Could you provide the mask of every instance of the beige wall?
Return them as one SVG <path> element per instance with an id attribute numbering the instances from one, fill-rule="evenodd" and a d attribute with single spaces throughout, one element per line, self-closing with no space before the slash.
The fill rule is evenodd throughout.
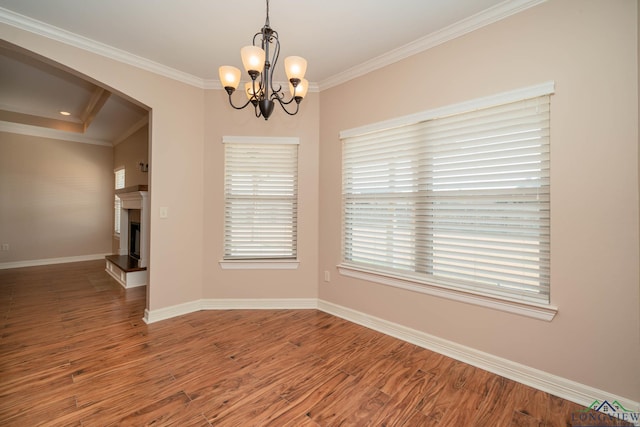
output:
<path id="1" fill-rule="evenodd" d="M 10 251 L 0 251 L 0 263 L 19 262 L 57 258 L 87 256 L 105 254 L 111 252 L 113 175 L 113 157 L 111 147 L 85 144 L 67 141 L 0 132 L 0 242 L 9 244 Z"/>
<path id="2" fill-rule="evenodd" d="M 553 0 L 400 62 L 321 93 L 320 198 L 320 270 L 332 271 L 332 282 L 319 284 L 320 298 L 544 371 L 639 401 L 640 385 L 638 222 L 638 122 L 637 1 L 619 1 Z M 557 84 L 551 103 L 551 216 L 551 302 L 560 309 L 552 323 L 340 276 L 335 267 L 340 261 L 341 184 L 340 179 L 341 149 L 338 132 L 357 126 L 552 80 Z"/>
<path id="3" fill-rule="evenodd" d="M 113 169 L 124 167 L 125 171 L 125 187 L 140 185 L 148 185 L 148 172 L 143 172 L 139 166 L 140 161 L 148 165 L 149 137 L 148 125 L 145 125 L 116 145 L 113 150 Z M 112 252 L 117 253 L 120 246 L 119 238 L 114 236 L 112 240 Z"/>
<path id="4" fill-rule="evenodd" d="M 269 120 L 256 119 L 252 110 L 235 111 L 228 104 L 225 91 L 207 91 L 206 98 L 207 124 L 204 156 L 205 174 L 204 198 L 205 202 L 204 252 L 205 266 L 205 277 L 203 294 L 205 298 L 317 298 L 318 226 L 318 209 L 319 95 L 311 92 L 301 105 L 301 112 L 292 117 L 285 114 L 278 106 Z M 222 136 L 275 136 L 299 138 L 298 215 L 298 257 L 300 262 L 298 270 L 222 270 L 218 263 L 223 257 L 224 203 L 224 148 L 222 142 Z"/>
<path id="5" fill-rule="evenodd" d="M 139 164 L 141 161 L 148 165 L 149 137 L 148 125 L 145 125 L 128 137 L 114 147 L 114 157 L 113 168 L 125 167 L 125 187 L 140 185 L 148 185 L 148 172 L 141 171 Z"/>

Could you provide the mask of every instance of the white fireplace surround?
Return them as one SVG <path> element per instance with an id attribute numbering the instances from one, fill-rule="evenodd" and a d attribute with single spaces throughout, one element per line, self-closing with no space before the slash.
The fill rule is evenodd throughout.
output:
<path id="1" fill-rule="evenodd" d="M 140 258 L 136 269 L 132 271 L 128 271 L 107 258 L 106 263 L 106 271 L 125 288 L 129 288 L 147 285 L 148 278 L 149 246 L 149 194 L 146 190 L 147 186 L 137 186 L 123 189 L 116 192 L 121 201 L 120 230 L 120 242 L 118 251 L 118 255 L 123 256 L 129 256 L 129 235 L 130 231 L 129 222 L 130 210 L 135 209 L 140 209 Z"/>
<path id="2" fill-rule="evenodd" d="M 148 242 L 148 223 L 147 219 L 148 209 L 148 191 L 129 191 L 118 195 L 121 201 L 120 242 L 119 255 L 129 255 L 129 210 L 134 209 L 139 209 L 140 211 L 140 267 L 147 267 L 149 247 Z"/>

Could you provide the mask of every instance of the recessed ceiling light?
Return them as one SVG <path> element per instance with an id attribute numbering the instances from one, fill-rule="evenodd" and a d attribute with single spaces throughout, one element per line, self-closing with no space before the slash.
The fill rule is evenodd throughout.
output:
<path id="1" fill-rule="evenodd" d="M 60 111 L 59 113 L 64 116 L 70 116 L 71 114 L 70 112 L 64 111 Z"/>

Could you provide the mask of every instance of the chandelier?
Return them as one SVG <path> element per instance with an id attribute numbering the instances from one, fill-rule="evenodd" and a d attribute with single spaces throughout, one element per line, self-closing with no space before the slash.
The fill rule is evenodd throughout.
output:
<path id="1" fill-rule="evenodd" d="M 276 101 L 288 115 L 294 115 L 298 112 L 300 103 L 306 95 L 308 88 L 308 82 L 304 77 L 307 65 L 307 61 L 303 58 L 296 56 L 286 57 L 284 61 L 286 74 L 289 82 L 290 99 L 286 100 L 281 84 L 274 86 L 273 77 L 273 72 L 278 60 L 280 51 L 280 44 L 277 32 L 270 27 L 269 16 L 269 0 L 266 0 L 266 19 L 265 24 L 259 32 L 254 35 L 252 45 L 243 47 L 240 51 L 243 65 L 251 80 L 245 84 L 244 88 L 248 101 L 243 105 L 237 106 L 233 103 L 232 95 L 240 83 L 241 72 L 238 68 L 231 66 L 220 66 L 219 71 L 220 80 L 228 95 L 230 105 L 235 109 L 243 109 L 252 103 L 256 117 L 262 117 L 267 121 L 273 111 Z M 295 110 L 288 106 L 295 102 Z"/>

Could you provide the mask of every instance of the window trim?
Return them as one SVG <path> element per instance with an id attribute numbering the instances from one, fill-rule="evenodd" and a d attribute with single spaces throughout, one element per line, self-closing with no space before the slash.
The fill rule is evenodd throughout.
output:
<path id="1" fill-rule="evenodd" d="M 297 269 L 299 266 L 299 261 L 296 259 L 287 260 L 283 259 L 265 260 L 223 260 L 218 261 L 221 268 L 225 270 L 277 270 L 288 270 Z"/>
<path id="2" fill-rule="evenodd" d="M 384 285 L 429 295 L 503 311 L 550 322 L 557 313 L 558 308 L 552 305 L 538 304 L 531 302 L 510 300 L 503 297 L 495 297 L 457 288 L 448 288 L 442 285 L 437 285 L 412 279 L 403 279 L 396 275 L 386 274 L 367 270 L 362 268 L 340 263 L 337 267 L 340 274 L 344 276 L 368 281 Z"/>
<path id="3" fill-rule="evenodd" d="M 114 179 L 115 181 L 114 186 L 114 190 L 118 190 L 124 188 L 126 184 L 126 170 L 125 166 L 120 166 L 114 169 Z M 115 210 L 117 202 L 116 199 L 120 199 L 114 192 L 114 213 L 113 234 L 115 239 L 120 239 L 121 232 L 120 228 L 116 229 L 116 225 L 115 218 L 116 215 Z M 123 179 L 122 186 L 118 186 L 117 176 L 120 171 L 124 174 Z M 121 209 L 121 202 L 120 200 L 120 211 Z"/>
<path id="4" fill-rule="evenodd" d="M 440 297 L 521 315 L 546 321 L 551 321 L 559 309 L 550 302 L 546 304 L 523 300 L 511 299 L 507 296 L 500 296 L 439 284 L 435 284 L 412 277 L 403 277 L 401 273 L 388 273 L 343 262 L 336 267 L 341 275 L 416 292 Z M 492 106 L 514 102 L 536 97 L 553 94 L 555 85 L 553 81 L 539 84 L 493 95 L 421 112 L 342 131 L 339 134 L 340 140 L 382 130 L 403 126 L 444 116 L 462 113 Z"/>
<path id="5" fill-rule="evenodd" d="M 299 265 L 299 254 L 296 250 L 296 258 L 260 258 L 238 259 L 225 259 L 223 254 L 223 258 L 218 261 L 221 268 L 225 270 L 287 270 L 298 269 Z M 298 137 L 276 137 L 254 136 L 223 136 L 221 143 L 248 144 L 285 145 L 295 145 L 300 146 L 300 141 Z M 299 188 L 296 196 L 299 197 Z M 299 161 L 299 151 L 298 153 L 298 163 Z"/>

